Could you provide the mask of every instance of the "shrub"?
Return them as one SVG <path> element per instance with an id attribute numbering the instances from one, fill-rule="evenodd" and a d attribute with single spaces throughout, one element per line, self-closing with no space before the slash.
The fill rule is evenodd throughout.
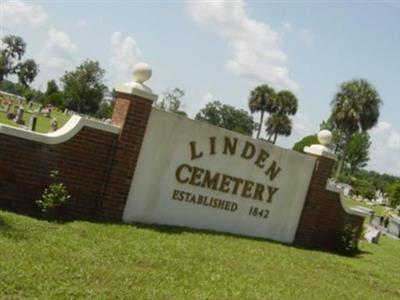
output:
<path id="1" fill-rule="evenodd" d="M 358 249 L 358 243 L 359 233 L 357 227 L 352 226 L 350 225 L 346 225 L 343 232 L 341 236 L 341 252 L 342 252 L 347 255 L 353 255 L 357 253 Z"/>
<path id="2" fill-rule="evenodd" d="M 52 183 L 45 189 L 41 199 L 36 201 L 37 205 L 43 214 L 48 216 L 53 212 L 55 208 L 60 206 L 67 202 L 70 198 L 70 197 L 64 184 L 59 181 L 59 173 L 56 169 L 50 172 L 50 176 L 52 179 Z"/>
<path id="3" fill-rule="evenodd" d="M 294 144 L 292 150 L 302 153 L 303 153 L 304 147 L 313 145 L 314 144 L 319 144 L 319 142 L 317 136 L 318 135 L 310 135 L 303 138 L 303 139 Z"/>

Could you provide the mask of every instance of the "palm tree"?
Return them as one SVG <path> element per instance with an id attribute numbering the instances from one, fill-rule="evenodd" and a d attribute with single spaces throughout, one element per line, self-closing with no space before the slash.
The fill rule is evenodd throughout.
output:
<path id="1" fill-rule="evenodd" d="M 379 117 L 379 110 L 382 102 L 378 92 L 367 80 L 360 79 L 343 82 L 331 103 L 331 116 L 330 118 L 333 123 L 335 129 L 339 131 L 343 140 L 343 150 L 336 173 L 335 178 L 337 179 L 340 175 L 343 164 L 346 158 L 349 143 L 353 134 L 360 132 L 364 132 L 370 129 L 376 125 Z"/>
<path id="2" fill-rule="evenodd" d="M 263 121 L 265 111 L 270 113 L 274 111 L 275 103 L 274 105 L 275 97 L 275 90 L 266 84 L 258 86 L 252 90 L 248 100 L 249 109 L 252 114 L 259 111 L 261 112 L 260 123 L 257 134 L 257 138 L 259 138 Z"/>
<path id="3" fill-rule="evenodd" d="M 276 110 L 278 114 L 292 115 L 296 114 L 298 106 L 298 101 L 295 95 L 291 92 L 287 90 L 283 90 L 285 91 L 280 91 L 276 96 Z"/>
<path id="4" fill-rule="evenodd" d="M 289 117 L 285 114 L 280 114 L 274 113 L 267 119 L 265 124 L 266 126 L 266 131 L 269 137 L 268 140 L 275 144 L 278 135 L 288 136 L 291 134 L 292 126 L 292 122 Z M 272 136 L 274 136 L 273 140 L 272 141 Z"/>
<path id="5" fill-rule="evenodd" d="M 266 122 L 266 130 L 269 136 L 268 140 L 274 144 L 276 143 L 277 137 L 279 135 L 289 136 L 291 133 L 292 123 L 290 119 L 289 120 L 289 115 L 293 115 L 296 114 L 298 106 L 298 101 L 295 95 L 289 91 L 285 90 L 280 92 L 275 96 L 274 107 L 273 112 Z M 276 123 L 279 126 L 275 126 Z"/>

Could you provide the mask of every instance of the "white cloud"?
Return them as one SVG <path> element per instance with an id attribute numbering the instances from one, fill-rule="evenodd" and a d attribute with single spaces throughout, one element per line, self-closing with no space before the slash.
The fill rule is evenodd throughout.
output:
<path id="1" fill-rule="evenodd" d="M 111 46 L 111 55 L 110 59 L 111 73 L 111 83 L 115 85 L 123 83 L 128 81 L 132 81 L 132 75 L 133 67 L 141 60 L 142 56 L 141 52 L 134 38 L 128 36 L 124 38 L 120 32 L 114 32 L 111 36 L 110 40 Z"/>
<path id="2" fill-rule="evenodd" d="M 37 27 L 46 23 L 48 18 L 47 14 L 43 10 L 41 6 L 35 5 L 20 1 L 1 1 L 1 25 L 0 23 L 2 29 L 14 29 L 12 28 L 23 26 L 24 28 L 32 26 L 33 27 Z"/>
<path id="3" fill-rule="evenodd" d="M 318 129 L 318 124 L 314 121 L 313 121 L 306 115 L 299 113 L 292 118 L 293 126 L 292 131 L 292 135 L 296 140 L 297 141 L 309 135 L 316 134 Z"/>
<path id="4" fill-rule="evenodd" d="M 48 31 L 47 39 L 43 47 L 39 52 L 36 57 L 41 67 L 63 71 L 75 61 L 74 57 L 78 50 L 77 46 L 72 42 L 70 38 L 65 32 L 57 30 L 53 28 Z"/>
<path id="5" fill-rule="evenodd" d="M 201 100 L 199 101 L 191 101 L 187 100 L 186 102 L 184 99 L 185 105 L 185 109 L 188 114 L 189 117 L 194 118 L 197 113 L 203 108 L 205 107 L 207 103 L 211 102 L 218 99 L 212 93 L 208 92 L 197 98 L 197 96 L 195 95 L 187 94 L 185 99 L 192 99 L 196 98 Z"/>
<path id="6" fill-rule="evenodd" d="M 400 175 L 400 133 L 387 122 L 383 121 L 380 121 L 377 126 L 370 131 L 372 143 L 370 150 L 370 156 L 371 160 L 368 164 L 368 168 L 384 173 L 396 175 Z"/>
<path id="7" fill-rule="evenodd" d="M 267 24 L 259 22 L 249 17 L 246 12 L 244 0 L 238 1 L 187 1 L 187 7 L 190 14 L 197 23 L 203 24 L 218 32 L 228 43 L 232 51 L 232 57 L 228 60 L 226 65 L 228 70 L 240 76 L 250 79 L 259 83 L 267 83 L 278 89 L 289 89 L 294 91 L 298 90 L 298 86 L 289 76 L 287 58 L 280 45 L 280 37 L 278 33 L 271 29 Z"/>

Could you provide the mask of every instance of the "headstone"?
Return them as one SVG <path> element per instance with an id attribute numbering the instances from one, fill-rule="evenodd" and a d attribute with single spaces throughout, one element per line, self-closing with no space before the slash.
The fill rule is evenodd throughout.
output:
<path id="1" fill-rule="evenodd" d="M 378 243 L 381 234 L 380 230 L 379 230 L 373 226 L 367 226 L 367 231 L 364 236 L 366 240 L 370 243 Z"/>
<path id="2" fill-rule="evenodd" d="M 392 216 L 389 221 L 387 228 L 388 233 L 394 236 L 399 237 L 400 237 L 400 217 Z"/>
<path id="3" fill-rule="evenodd" d="M 10 112 L 11 108 L 11 102 L 10 104 L 9 102 L 5 104 L 5 113 L 8 114 Z"/>
<path id="4" fill-rule="evenodd" d="M 51 129 L 52 131 L 56 131 L 58 128 L 58 123 L 56 118 L 53 118 L 51 122 Z"/>
<path id="5" fill-rule="evenodd" d="M 380 226 L 382 225 L 383 217 L 382 217 L 378 215 L 372 215 L 370 220 L 370 224 L 374 226 Z"/>
<path id="6" fill-rule="evenodd" d="M 15 121 L 17 124 L 24 125 L 25 123 L 23 119 L 24 109 L 21 105 L 17 110 L 16 117 L 15 116 Z"/>
<path id="7" fill-rule="evenodd" d="M 65 109 L 64 111 L 64 115 L 68 115 L 68 109 Z"/>
<path id="8" fill-rule="evenodd" d="M 36 115 L 32 115 L 30 119 L 29 128 L 30 131 L 35 131 L 36 129 L 37 120 L 37 116 Z"/>

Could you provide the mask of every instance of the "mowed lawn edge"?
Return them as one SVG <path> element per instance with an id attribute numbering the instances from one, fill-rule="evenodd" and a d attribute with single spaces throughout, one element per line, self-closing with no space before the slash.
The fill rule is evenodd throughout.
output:
<path id="1" fill-rule="evenodd" d="M 361 254 L 353 258 L 330 253 L 301 249 L 268 241 L 174 227 L 99 223 L 80 221 L 61 223 L 48 222 L 0 210 L 0 299 L 81 299 L 85 298 L 108 299 L 303 299 L 400 299 L 400 288 L 397 275 L 400 265 L 400 242 L 383 237 L 379 246 L 360 242 Z"/>

